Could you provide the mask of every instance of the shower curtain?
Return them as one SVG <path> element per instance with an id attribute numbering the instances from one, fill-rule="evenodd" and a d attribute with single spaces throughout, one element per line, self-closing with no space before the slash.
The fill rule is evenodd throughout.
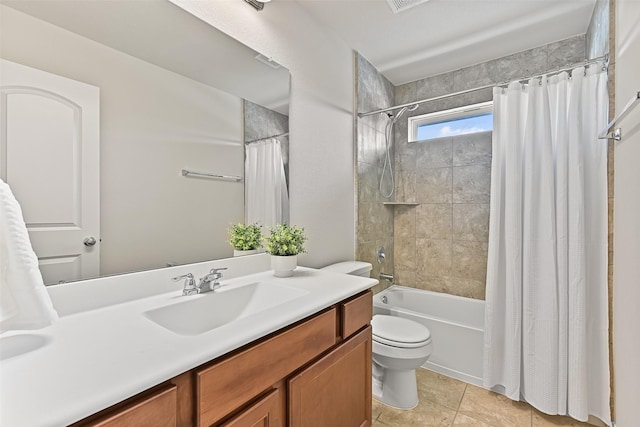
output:
<path id="1" fill-rule="evenodd" d="M 246 145 L 245 176 L 245 190 L 246 224 L 252 224 L 257 223 L 263 226 L 265 230 L 278 224 L 289 221 L 289 201 L 280 141 L 276 139 L 270 139 Z"/>
<path id="2" fill-rule="evenodd" d="M 607 75 L 598 65 L 548 77 L 531 79 L 526 86 L 514 81 L 507 89 L 494 88 L 494 119 L 489 248 L 487 275 L 484 357 L 484 386 L 502 391 L 513 400 L 525 400 L 544 413 L 568 415 L 583 422 L 592 414 L 610 425 L 607 263 L 608 259 L 607 234 L 607 143 L 596 136 L 606 126 L 608 112 Z"/>

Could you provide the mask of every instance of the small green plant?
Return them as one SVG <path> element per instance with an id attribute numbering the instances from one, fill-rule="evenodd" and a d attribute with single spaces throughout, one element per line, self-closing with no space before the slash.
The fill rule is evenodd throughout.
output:
<path id="1" fill-rule="evenodd" d="M 230 238 L 228 242 L 233 246 L 235 250 L 253 250 L 261 246 L 262 235 L 261 226 L 257 224 L 249 224 L 247 225 L 239 223 L 240 224 L 234 224 L 229 231 Z"/>
<path id="2" fill-rule="evenodd" d="M 307 239 L 304 232 L 304 228 L 289 225 L 285 223 L 286 224 L 279 224 L 274 228 L 269 228 L 270 235 L 264 238 L 265 246 L 267 252 L 272 255 L 281 256 L 290 256 L 305 252 L 304 243 Z"/>

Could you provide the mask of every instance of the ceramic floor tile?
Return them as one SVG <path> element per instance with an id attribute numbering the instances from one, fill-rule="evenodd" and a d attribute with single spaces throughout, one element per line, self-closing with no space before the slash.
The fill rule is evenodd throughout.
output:
<path id="1" fill-rule="evenodd" d="M 443 426 L 451 426 L 456 415 L 456 411 L 426 400 L 411 410 L 400 410 L 386 406 L 378 418 L 377 422 L 381 423 L 386 426 L 408 427 Z"/>
<path id="2" fill-rule="evenodd" d="M 461 401 L 467 384 L 457 380 L 434 372 L 423 368 L 416 369 L 417 376 L 419 399 L 421 403 L 425 399 L 457 411 Z"/>
<path id="3" fill-rule="evenodd" d="M 553 416 L 545 414 L 533 409 L 532 420 L 532 427 L 551 427 L 555 426 L 570 427 L 592 427 L 591 425 L 583 422 L 578 421 L 570 417 L 564 416 Z"/>
<path id="4" fill-rule="evenodd" d="M 473 418 L 460 413 L 457 413 L 453 423 L 453 427 L 495 427 L 497 426 L 492 426 L 481 421 L 479 421 Z"/>
<path id="5" fill-rule="evenodd" d="M 377 420 L 377 419 L 385 407 L 386 406 L 374 398 L 373 400 L 372 398 L 372 419 L 373 421 Z"/>
<path id="6" fill-rule="evenodd" d="M 515 402 L 502 395 L 494 393 L 479 387 L 468 384 L 459 408 L 459 413 L 471 417 L 488 425 L 503 426 L 530 426 L 532 417 L 531 408 L 527 403 L 521 402 Z"/>

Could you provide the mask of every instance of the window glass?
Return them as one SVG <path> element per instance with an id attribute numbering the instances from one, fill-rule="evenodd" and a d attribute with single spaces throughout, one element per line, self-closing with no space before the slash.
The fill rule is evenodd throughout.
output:
<path id="1" fill-rule="evenodd" d="M 409 141 L 422 141 L 452 136 L 482 132 L 493 130 L 493 102 L 487 102 L 448 110 L 408 118 L 409 124 Z"/>
<path id="2" fill-rule="evenodd" d="M 436 122 L 419 125 L 417 129 L 417 140 L 425 140 L 458 135 L 482 132 L 492 130 L 493 124 L 493 112 L 483 114 Z"/>

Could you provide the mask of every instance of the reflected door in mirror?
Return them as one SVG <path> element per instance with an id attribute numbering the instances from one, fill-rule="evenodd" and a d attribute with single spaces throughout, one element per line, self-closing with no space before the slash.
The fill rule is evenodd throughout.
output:
<path id="1" fill-rule="evenodd" d="M 0 175 L 10 186 L 20 204 L 32 244 L 40 262 L 41 271 L 46 284 L 56 283 L 61 280 L 69 280 L 97 276 L 100 268 L 99 219 L 99 88 L 5 60 L 0 60 L 0 84 L 2 100 L 1 121 L 5 128 L 0 134 Z"/>

